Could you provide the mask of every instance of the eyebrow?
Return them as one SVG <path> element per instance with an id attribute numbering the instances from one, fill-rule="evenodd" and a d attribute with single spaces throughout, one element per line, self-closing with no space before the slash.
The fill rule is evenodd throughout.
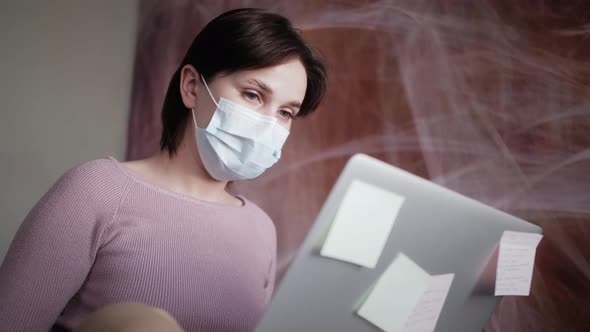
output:
<path id="1" fill-rule="evenodd" d="M 261 89 L 269 94 L 273 94 L 273 90 L 266 84 L 256 79 L 250 79 L 246 81 L 257 86 Z"/>
<path id="2" fill-rule="evenodd" d="M 246 81 L 257 86 L 262 90 L 271 95 L 273 94 L 273 91 L 268 85 L 261 81 L 256 79 L 250 79 Z M 299 102 L 294 101 L 287 104 L 289 106 L 299 109 L 301 108 L 301 103 Z"/>

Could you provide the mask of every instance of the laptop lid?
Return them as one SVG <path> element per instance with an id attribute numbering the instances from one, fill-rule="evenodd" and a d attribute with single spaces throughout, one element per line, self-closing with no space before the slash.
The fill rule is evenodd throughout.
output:
<path id="1" fill-rule="evenodd" d="M 482 279 L 483 270 L 493 264 L 492 258 L 502 235 L 505 230 L 534 233 L 541 233 L 541 228 L 393 166 L 363 154 L 357 154 L 350 159 L 331 191 L 292 264 L 276 290 L 269 308 L 260 321 L 256 330 L 260 332 L 281 331 L 381 331 L 376 326 L 359 316 L 356 312 L 360 300 L 385 271 L 399 253 L 403 253 L 431 275 L 454 273 L 454 278 L 434 331 L 448 332 L 465 331 L 481 331 L 487 322 L 501 297 L 494 296 L 493 282 L 486 284 Z M 352 181 L 360 181 L 394 193 L 404 198 L 375 268 L 369 268 L 321 256 L 320 251 L 331 224 Z"/>

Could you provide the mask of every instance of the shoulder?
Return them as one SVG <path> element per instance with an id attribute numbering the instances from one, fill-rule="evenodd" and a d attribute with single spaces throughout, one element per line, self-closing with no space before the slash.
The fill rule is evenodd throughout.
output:
<path id="1" fill-rule="evenodd" d="M 268 236 L 270 236 L 275 242 L 276 238 L 276 230 L 275 225 L 273 221 L 267 213 L 259 206 L 255 203 L 242 196 L 240 196 L 245 202 L 248 209 L 253 216 L 254 221 L 259 228 Z"/>
<path id="2" fill-rule="evenodd" d="M 108 174 L 119 173 L 118 170 L 119 166 L 117 166 L 116 162 L 113 158 L 109 157 L 105 157 L 103 158 L 95 159 L 78 164 L 72 167 L 65 172 L 63 176 L 78 176 L 83 175 L 88 176 L 95 175 Z"/>
<path id="3" fill-rule="evenodd" d="M 97 159 L 85 162 L 75 166 L 66 171 L 57 182 L 67 186 L 79 186 L 88 187 L 86 189 L 99 189 L 106 186 L 111 186 L 114 184 L 126 182 L 126 174 L 120 169 L 121 167 L 114 159 L 105 157 L 106 158 Z"/>
<path id="4" fill-rule="evenodd" d="M 54 195 L 61 195 L 88 205 L 88 207 L 99 205 L 111 205 L 118 202 L 127 184 L 127 176 L 120 170 L 120 166 L 116 164 L 116 161 L 110 158 L 102 158 L 85 162 L 75 166 L 66 171 L 57 181 L 49 191 Z"/>
<path id="5" fill-rule="evenodd" d="M 239 196 L 245 201 L 245 205 L 249 208 L 247 209 L 254 215 L 257 220 L 264 224 L 268 224 L 268 226 L 272 226 L 274 229 L 274 224 L 271 218 L 270 217 L 260 206 L 253 202 L 242 196 Z"/>

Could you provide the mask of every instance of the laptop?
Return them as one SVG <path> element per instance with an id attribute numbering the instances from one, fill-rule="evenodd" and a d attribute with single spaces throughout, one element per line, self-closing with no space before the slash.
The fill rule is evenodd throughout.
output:
<path id="1" fill-rule="evenodd" d="M 499 241 L 505 230 L 541 234 L 542 228 L 457 193 L 379 160 L 363 154 L 356 154 L 349 160 L 330 193 L 294 260 L 275 291 L 272 301 L 257 326 L 256 332 L 321 331 L 357 332 L 382 331 L 378 327 L 360 316 L 357 312 L 359 302 L 401 252 L 409 257 L 430 275 L 454 273 L 454 277 L 436 324 L 435 332 L 482 331 L 501 298 L 494 295 L 494 283 L 486 282 L 482 276 L 483 271 L 492 267 L 495 273 L 493 258 L 497 250 Z M 354 181 L 360 181 L 403 196 L 404 200 L 374 268 L 369 268 L 322 256 L 319 251 L 349 186 Z"/>

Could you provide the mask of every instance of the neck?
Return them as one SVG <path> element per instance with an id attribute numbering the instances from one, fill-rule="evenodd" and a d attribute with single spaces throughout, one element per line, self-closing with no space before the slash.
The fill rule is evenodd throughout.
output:
<path id="1" fill-rule="evenodd" d="M 185 130 L 186 134 L 178 148 L 176 153 L 171 157 L 167 151 L 162 151 L 152 157 L 154 164 L 161 173 L 161 176 L 166 178 L 168 183 L 176 190 L 207 201 L 219 201 L 224 199 L 228 194 L 225 189 L 227 185 L 227 181 L 219 181 L 211 177 L 204 167 L 199 155 L 195 140 L 188 140 L 187 137 L 195 137 L 191 134 L 192 130 Z"/>

